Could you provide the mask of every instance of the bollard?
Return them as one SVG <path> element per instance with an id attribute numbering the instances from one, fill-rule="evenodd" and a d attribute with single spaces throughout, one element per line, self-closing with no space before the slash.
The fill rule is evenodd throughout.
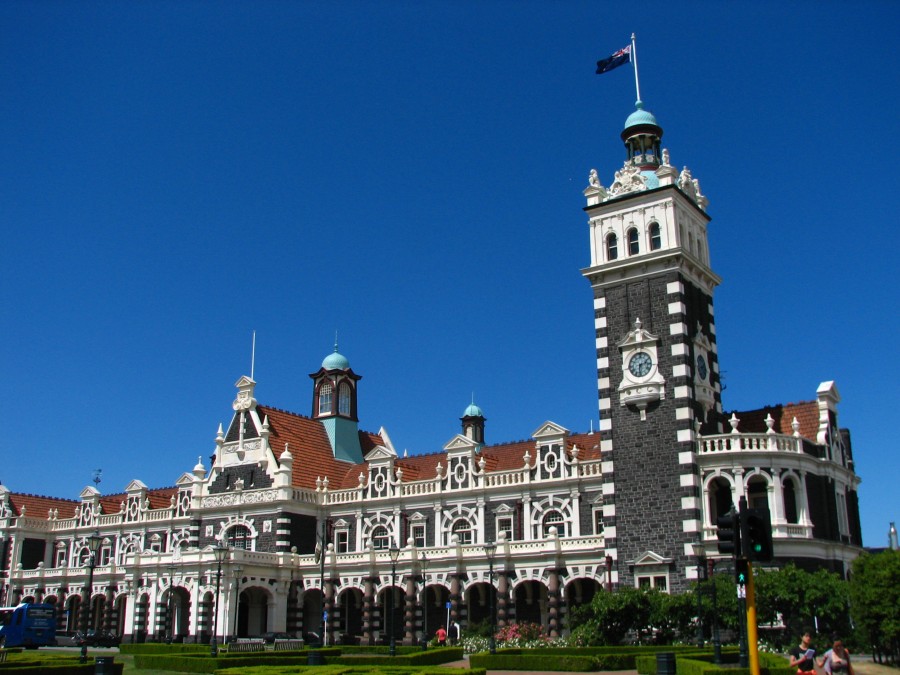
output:
<path id="1" fill-rule="evenodd" d="M 676 675 L 676 663 L 675 654 L 671 652 L 662 652 L 657 654 L 657 675 Z"/>
<path id="2" fill-rule="evenodd" d="M 317 650 L 312 650 L 308 652 L 307 661 L 307 666 L 319 666 L 324 665 L 324 660 L 323 656 L 321 652 Z"/>
<path id="3" fill-rule="evenodd" d="M 99 656 L 95 658 L 95 675 L 112 675 L 114 672 L 114 657 L 105 656 L 100 658 Z"/>

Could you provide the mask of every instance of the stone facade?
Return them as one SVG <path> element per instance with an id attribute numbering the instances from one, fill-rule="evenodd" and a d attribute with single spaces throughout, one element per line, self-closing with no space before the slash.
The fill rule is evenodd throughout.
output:
<path id="1" fill-rule="evenodd" d="M 194 642 L 282 630 L 299 635 L 324 632 L 325 641 L 416 641 L 450 620 L 466 626 L 490 620 L 492 599 L 498 625 L 533 620 L 553 635 L 566 633 L 569 608 L 622 585 L 684 590 L 697 575 L 697 552 L 717 558 L 715 519 L 741 497 L 771 509 L 777 563 L 787 559 L 844 572 L 860 549 L 857 487 L 849 433 L 837 426 L 838 389 L 826 381 L 808 402 L 731 414 L 723 409 L 712 295 L 719 280 L 710 268 L 705 197 L 688 170 L 676 171 L 659 151 L 662 130 L 643 109 L 622 133 L 630 157 L 607 191 L 593 172 L 586 193 L 592 264 L 581 272 L 593 287 L 599 430 L 575 434 L 548 420 L 525 441 L 489 445 L 485 414 L 473 403 L 462 414 L 460 431 L 438 453 L 400 458 L 387 434 L 359 431 L 357 393 L 361 378 L 336 348 L 311 376 L 311 415 L 306 416 L 259 404 L 252 378 L 240 377 L 227 431 L 220 426 L 209 468 L 201 460 L 171 487 L 152 490 L 136 479 L 121 494 L 103 495 L 90 486 L 76 500 L 20 494 L 0 485 L 0 570 L 4 605 L 26 600 L 55 603 L 63 630 L 90 624 L 118 632 L 128 640 L 162 640 L 168 635 Z"/>

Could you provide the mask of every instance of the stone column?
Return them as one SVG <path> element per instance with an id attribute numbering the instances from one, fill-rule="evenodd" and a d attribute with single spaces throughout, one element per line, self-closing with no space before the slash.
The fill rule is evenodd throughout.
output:
<path id="1" fill-rule="evenodd" d="M 327 619 L 324 623 L 324 637 L 328 646 L 335 645 L 335 631 L 334 633 L 335 619 L 334 613 L 335 605 L 335 579 L 326 580 L 324 592 L 324 611 L 327 615 Z"/>
<path id="2" fill-rule="evenodd" d="M 364 590 L 362 614 L 362 635 L 360 641 L 360 645 L 370 645 L 374 644 L 373 634 L 374 612 L 374 577 L 367 577 L 364 582 Z"/>
<path id="3" fill-rule="evenodd" d="M 404 610 L 405 632 L 404 638 L 402 644 L 408 646 L 415 644 L 415 633 L 416 583 L 415 576 L 409 574 L 407 577 L 405 586 L 406 590 L 404 598 Z"/>
<path id="4" fill-rule="evenodd" d="M 461 586 L 459 574 L 455 573 L 450 575 L 450 600 L 451 604 L 450 611 L 450 621 L 455 622 L 459 620 L 460 616 L 460 601 L 461 597 L 460 590 Z M 446 626 L 446 628 L 449 634 L 450 627 Z"/>
<path id="5" fill-rule="evenodd" d="M 548 615 L 549 637 L 559 637 L 561 628 L 559 606 L 559 593 L 560 583 L 558 569 L 550 570 L 548 588 Z"/>
<path id="6" fill-rule="evenodd" d="M 506 626 L 508 622 L 509 586 L 509 579 L 506 571 L 502 571 L 497 574 L 498 580 L 496 600 L 497 616 L 497 627 L 502 628 Z"/>

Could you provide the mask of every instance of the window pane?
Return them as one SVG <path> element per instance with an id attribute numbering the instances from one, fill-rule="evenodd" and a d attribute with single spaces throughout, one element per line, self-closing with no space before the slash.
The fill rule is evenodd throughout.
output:
<path id="1" fill-rule="evenodd" d="M 319 414 L 329 414 L 332 410 L 332 399 L 333 387 L 329 382 L 320 386 L 319 397 Z"/>
<path id="2" fill-rule="evenodd" d="M 350 415 L 350 410 L 351 392 L 349 384 L 345 383 L 341 383 L 339 390 L 339 414 L 344 415 Z"/>

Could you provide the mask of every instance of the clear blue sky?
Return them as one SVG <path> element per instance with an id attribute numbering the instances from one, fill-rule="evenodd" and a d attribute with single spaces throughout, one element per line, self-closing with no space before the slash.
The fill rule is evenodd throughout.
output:
<path id="1" fill-rule="evenodd" d="M 229 420 L 235 380 L 250 369 L 251 332 L 257 330 L 257 398 L 264 403 L 309 415 L 312 373 L 332 348 L 335 332 L 360 381 L 360 426 L 373 432 L 384 425 L 401 453 L 437 452 L 455 433 L 472 394 L 487 416 L 488 443 L 525 439 L 548 418 L 574 431 L 588 431 L 597 409 L 591 291 L 578 271 L 590 261 L 582 192 L 592 167 L 608 186 L 624 155 L 618 133 L 634 104 L 634 82 L 628 67 L 597 77 L 593 64 L 637 36 L 643 98 L 662 124 L 673 165 L 689 166 L 710 200 L 712 264 L 723 281 L 716 294 L 717 330 L 728 410 L 813 399 L 819 382 L 834 379 L 843 398 L 839 421 L 852 430 L 866 545 L 885 545 L 889 520 L 900 520 L 897 449 L 892 423 L 898 409 L 898 215 L 898 2 L 888 2 L 156 2 L 7 2 L 0 3 L 0 327 L 5 398 L 0 480 L 13 490 L 75 498 L 102 467 L 101 492 L 120 492 L 135 477 L 154 487 L 171 485 L 202 456 L 207 467 L 217 426 Z"/>

